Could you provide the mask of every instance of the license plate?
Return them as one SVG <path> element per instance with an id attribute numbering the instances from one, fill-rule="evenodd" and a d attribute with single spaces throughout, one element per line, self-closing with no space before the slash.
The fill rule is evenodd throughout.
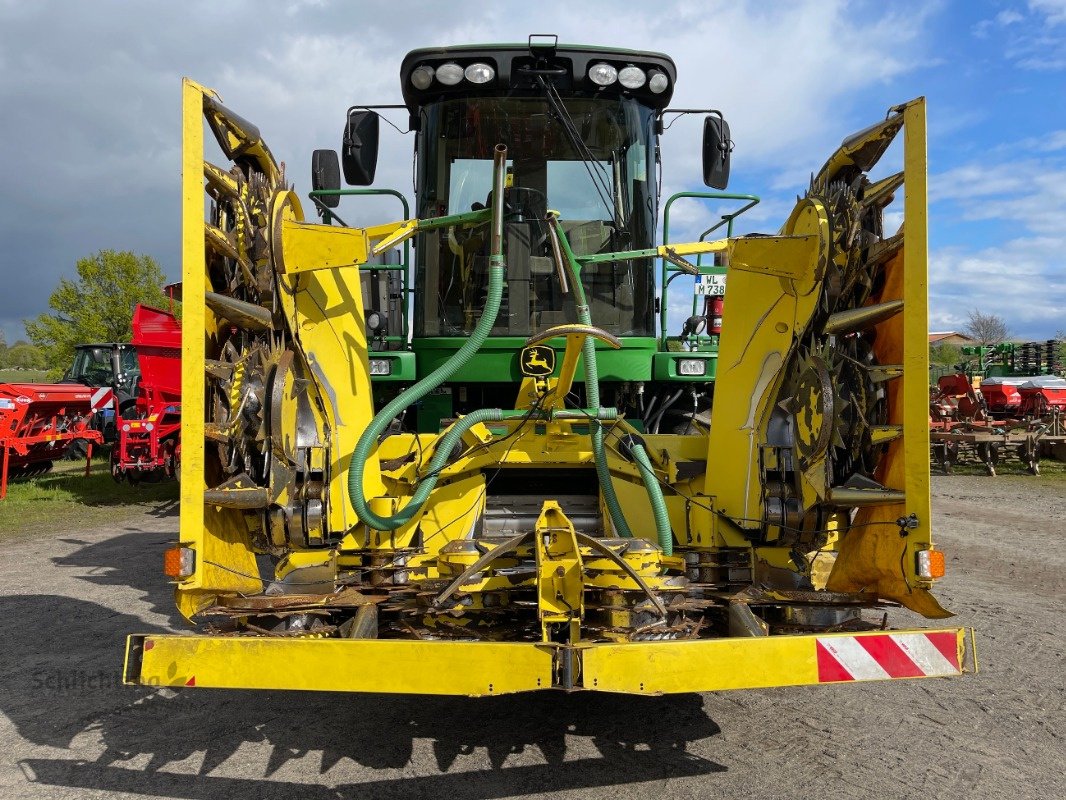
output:
<path id="1" fill-rule="evenodd" d="M 719 296 L 724 295 L 726 284 L 726 275 L 702 275 L 696 285 L 696 295 L 702 295 Z"/>

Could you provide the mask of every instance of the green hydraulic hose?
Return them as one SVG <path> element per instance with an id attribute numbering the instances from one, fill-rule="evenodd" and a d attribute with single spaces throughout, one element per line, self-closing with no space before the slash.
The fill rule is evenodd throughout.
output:
<path id="1" fill-rule="evenodd" d="M 371 528 L 377 530 L 396 530 L 415 516 L 436 484 L 437 475 L 455 444 L 468 429 L 479 422 L 502 419 L 499 409 L 476 411 L 457 422 L 441 437 L 431 462 L 429 474 L 418 486 L 410 501 L 392 517 L 382 517 L 369 509 L 363 488 L 364 469 L 372 449 L 390 422 L 405 408 L 420 400 L 447 380 L 467 363 L 481 347 L 495 324 L 502 298 L 505 275 L 505 259 L 503 253 L 503 193 L 505 178 L 507 147 L 497 144 L 494 155 L 491 248 L 490 252 L 488 293 L 482 315 L 469 338 L 451 359 L 388 403 L 374 418 L 360 437 L 349 461 L 348 489 L 350 498 L 359 519 Z"/>
<path id="2" fill-rule="evenodd" d="M 455 445 L 460 441 L 463 434 L 475 425 L 484 422 L 498 422 L 504 418 L 501 409 L 480 409 L 469 414 L 456 422 L 438 439 L 434 453 L 428 465 L 426 476 L 417 484 L 417 488 L 406 505 L 390 517 L 382 517 L 365 508 L 360 513 L 360 519 L 375 530 L 394 530 L 408 522 L 420 512 L 421 508 L 435 487 L 438 477 Z M 353 489 L 350 480 L 349 490 Z M 359 490 L 356 495 L 363 494 Z"/>
<path id="3" fill-rule="evenodd" d="M 592 420 L 590 424 L 591 442 L 597 475 L 608 511 L 617 534 L 626 538 L 632 538 L 633 534 L 626 521 L 616 494 L 607 462 L 603 428 L 598 420 Z M 587 404 L 593 413 L 600 410 L 599 389 L 594 340 L 586 337 L 583 347 Z M 587 305 L 583 314 L 579 311 L 579 321 L 583 324 L 591 324 Z"/>
<path id="4" fill-rule="evenodd" d="M 650 459 L 642 445 L 636 445 L 632 450 L 653 510 L 659 544 L 666 555 L 673 555 L 673 537 L 662 489 L 651 465 Z M 625 537 L 632 537 L 632 532 L 625 520 L 612 483 L 606 460 L 602 428 L 597 421 L 592 423 L 592 444 L 599 480 L 616 532 Z M 560 228 L 556 217 L 552 216 L 550 220 L 556 237 L 561 244 L 577 295 L 577 310 L 580 324 L 591 325 L 591 317 L 581 282 L 576 258 L 565 235 Z M 583 349 L 586 382 L 587 404 L 591 410 L 599 410 L 599 389 L 594 340 L 586 338 Z"/>
<path id="5" fill-rule="evenodd" d="M 603 429 L 597 419 L 590 422 L 591 443 L 597 475 L 609 515 L 616 533 L 624 538 L 632 538 L 633 534 L 625 519 L 614 488 L 607 461 Z M 559 225 L 557 216 L 549 214 L 549 223 L 564 252 L 564 260 L 569 270 L 576 297 L 576 304 L 579 324 L 591 326 L 591 316 L 581 280 L 578 264 L 567 238 Z M 586 403 L 593 413 L 598 412 L 600 407 L 599 387 L 595 347 L 593 338 L 586 338 L 583 347 L 583 359 L 585 375 Z"/>
<path id="6" fill-rule="evenodd" d="M 635 444 L 630 448 L 636 464 L 642 476 L 653 512 L 659 544 L 666 556 L 672 555 L 673 549 L 673 536 L 665 501 L 659 481 L 654 471 L 649 457 L 643 445 Z"/>

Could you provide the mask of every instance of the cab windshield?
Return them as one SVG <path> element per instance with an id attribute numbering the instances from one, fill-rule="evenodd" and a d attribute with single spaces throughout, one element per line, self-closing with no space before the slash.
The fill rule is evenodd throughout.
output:
<path id="1" fill-rule="evenodd" d="M 65 380 L 84 383 L 93 386 L 111 386 L 114 382 L 110 345 L 78 347 L 72 366 L 65 376 Z M 125 378 L 139 374 L 139 365 L 135 348 L 128 346 L 120 348 L 120 364 Z"/>
<path id="2" fill-rule="evenodd" d="M 509 147 L 504 235 L 507 260 L 507 286 L 493 335 L 526 336 L 554 325 L 577 321 L 572 292 L 564 295 L 552 257 L 545 219 L 548 208 L 559 212 L 563 229 L 577 255 L 652 247 L 655 228 L 654 136 L 652 111 L 632 99 L 566 99 L 569 120 L 560 119 L 542 96 L 518 98 L 480 97 L 448 100 L 425 106 L 418 150 L 419 217 L 425 218 L 482 209 L 490 200 L 493 149 L 498 142 Z M 477 228 L 439 230 L 420 233 L 416 254 L 416 336 L 452 336 L 469 334 L 478 320 L 487 293 L 489 225 Z M 651 258 L 585 266 L 581 273 L 594 324 L 618 335 L 653 335 L 654 278 Z"/>

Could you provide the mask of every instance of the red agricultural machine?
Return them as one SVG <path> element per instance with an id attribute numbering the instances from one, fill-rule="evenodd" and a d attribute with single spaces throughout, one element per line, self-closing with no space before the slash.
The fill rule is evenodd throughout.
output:
<path id="1" fill-rule="evenodd" d="M 968 374 L 960 372 L 941 377 L 930 395 L 930 433 L 933 461 L 949 474 L 963 451 L 972 449 L 989 474 L 995 476 L 1001 452 L 1013 450 L 1030 473 L 1039 475 L 1039 463 L 1043 454 L 1066 460 L 1066 380 L 1053 375 L 1029 376 L 997 376 L 983 378 L 978 389 Z"/>
<path id="2" fill-rule="evenodd" d="M 933 422 L 933 429 L 948 429 L 964 422 L 982 422 L 987 421 L 986 404 L 981 391 L 975 388 L 971 379 L 966 373 L 959 372 L 942 376 L 931 390 L 930 401 L 930 416 Z"/>
<path id="3" fill-rule="evenodd" d="M 0 499 L 6 497 L 8 479 L 44 474 L 52 468 L 54 460 L 61 458 L 70 446 L 77 442 L 85 442 L 87 451 L 86 475 L 89 469 L 93 444 L 102 444 L 103 433 L 90 427 L 94 415 L 111 402 L 112 390 L 89 387 L 79 384 L 45 384 L 14 383 L 0 385 Z"/>
<path id="4" fill-rule="evenodd" d="M 137 304 L 132 319 L 132 343 L 136 350 L 140 372 L 135 391 L 135 404 L 120 412 L 116 417 L 117 437 L 111 456 L 111 475 L 118 481 L 127 480 L 134 483 L 142 479 L 176 478 L 180 468 L 181 357 L 181 326 L 172 313 Z M 116 375 L 116 381 L 121 380 L 122 375 Z"/>
<path id="5" fill-rule="evenodd" d="M 985 399 L 989 413 L 994 417 L 1042 417 L 1050 413 L 1066 411 L 1066 379 L 1051 375 L 1042 376 L 1002 377 L 985 378 L 981 383 L 981 391 Z"/>

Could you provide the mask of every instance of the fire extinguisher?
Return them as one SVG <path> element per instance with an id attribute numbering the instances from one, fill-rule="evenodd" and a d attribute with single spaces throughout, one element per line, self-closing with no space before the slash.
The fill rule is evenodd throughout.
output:
<path id="1" fill-rule="evenodd" d="M 722 320 L 724 304 L 724 295 L 715 295 L 709 298 L 708 316 L 708 331 L 711 335 L 720 336 L 722 328 Z"/>

